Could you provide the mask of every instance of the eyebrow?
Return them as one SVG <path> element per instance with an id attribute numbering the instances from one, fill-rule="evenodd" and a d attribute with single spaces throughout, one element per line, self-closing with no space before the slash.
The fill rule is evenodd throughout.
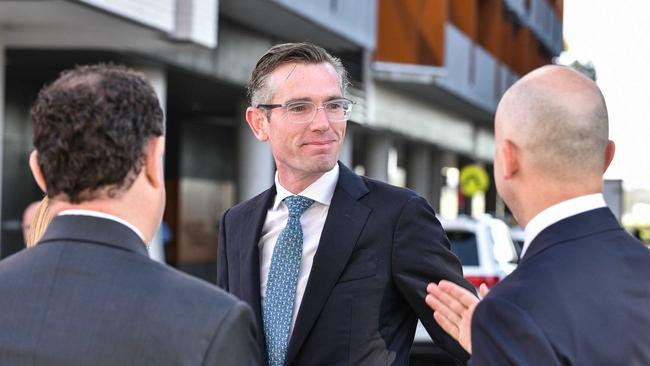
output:
<path id="1" fill-rule="evenodd" d="M 310 98 L 305 98 L 307 97 L 303 98 L 297 98 L 288 100 L 284 103 L 285 105 L 290 103 L 299 102 L 312 102 L 314 101 Z M 327 102 L 334 100 L 344 99 L 344 97 L 340 95 L 338 96 L 332 96 L 326 97 L 324 101 Z"/>

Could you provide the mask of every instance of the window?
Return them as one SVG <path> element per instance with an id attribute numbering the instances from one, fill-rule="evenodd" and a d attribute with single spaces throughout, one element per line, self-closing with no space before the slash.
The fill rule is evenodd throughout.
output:
<path id="1" fill-rule="evenodd" d="M 452 252 L 459 257 L 462 265 L 469 266 L 478 266 L 479 264 L 477 241 L 475 234 L 471 232 L 461 231 L 447 230 L 447 236 L 450 240 Z"/>

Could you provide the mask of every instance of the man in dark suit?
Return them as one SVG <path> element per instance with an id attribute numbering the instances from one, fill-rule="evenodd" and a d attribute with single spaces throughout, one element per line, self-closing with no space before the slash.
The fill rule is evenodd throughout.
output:
<path id="1" fill-rule="evenodd" d="M 506 92 L 498 108 L 495 123 L 496 154 L 494 166 L 497 189 L 525 231 L 525 241 L 519 267 L 492 290 L 481 302 L 459 287 L 443 281 L 437 286 L 431 283 L 426 301 L 436 310 L 436 320 L 472 354 L 470 363 L 478 365 L 650 365 L 650 359 L 650 266 L 650 251 L 625 231 L 605 204 L 602 194 L 602 176 L 614 156 L 614 143 L 608 140 L 608 119 L 604 98 L 594 82 L 573 70 L 558 66 L 547 66 L 529 73 Z"/>
<path id="2" fill-rule="evenodd" d="M 347 83 L 346 73 L 340 61 L 318 46 L 300 43 L 273 46 L 258 62 L 249 85 L 251 104 L 246 113 L 248 123 L 257 138 L 270 143 L 277 169 L 274 186 L 257 196 L 230 209 L 221 222 L 219 247 L 218 284 L 250 304 L 265 335 L 259 346 L 266 350 L 268 365 L 407 365 L 418 317 L 436 343 L 462 361 L 468 355 L 436 325 L 424 301 L 426 285 L 432 279 L 447 279 L 472 288 L 462 277 L 461 265 L 451 252 L 444 232 L 427 202 L 411 191 L 359 176 L 337 161 L 352 103 L 344 97 Z"/>
<path id="3" fill-rule="evenodd" d="M 246 304 L 213 286 L 149 259 L 147 247 L 160 223 L 165 203 L 163 168 L 164 132 L 163 114 L 153 89 L 142 75 L 122 67 L 98 65 L 81 67 L 64 73 L 53 83 L 42 90 L 32 109 L 35 151 L 31 155 L 30 166 L 38 184 L 50 198 L 52 212 L 56 214 L 40 242 L 35 247 L 13 255 L 0 263 L 0 364 L 12 365 L 259 365 L 261 361 L 256 341 L 256 330 L 252 311 Z"/>

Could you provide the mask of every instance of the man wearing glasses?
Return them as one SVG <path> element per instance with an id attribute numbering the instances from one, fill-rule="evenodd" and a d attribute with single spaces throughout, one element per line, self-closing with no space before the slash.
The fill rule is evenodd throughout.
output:
<path id="1" fill-rule="evenodd" d="M 249 84 L 250 107 L 246 110 L 246 120 L 259 141 L 270 143 L 277 169 L 273 187 L 255 197 L 230 209 L 221 222 L 219 248 L 218 285 L 252 305 L 261 332 L 260 345 L 270 366 L 299 365 L 406 365 L 418 318 L 422 321 L 434 341 L 461 362 L 469 356 L 433 321 L 432 312 L 424 303 L 425 289 L 428 282 L 446 279 L 473 289 L 462 277 L 461 265 L 449 249 L 449 243 L 431 208 L 425 200 L 411 191 L 359 176 L 338 161 L 339 151 L 354 102 L 346 99 L 347 74 L 339 59 L 333 57 L 320 47 L 304 43 L 275 45 L 258 61 Z"/>

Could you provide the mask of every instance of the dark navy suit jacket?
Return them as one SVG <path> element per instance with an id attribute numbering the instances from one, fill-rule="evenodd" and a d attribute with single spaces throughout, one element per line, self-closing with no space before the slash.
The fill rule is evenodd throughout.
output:
<path id="1" fill-rule="evenodd" d="M 290 341 L 285 365 L 407 365 L 417 320 L 421 320 L 436 344 L 453 354 L 457 359 L 466 360 L 468 356 L 433 320 L 431 311 L 424 301 L 428 282 L 448 279 L 473 290 L 472 286 L 463 279 L 461 264 L 449 250 L 449 242 L 427 201 L 411 191 L 359 176 L 340 163 L 340 174 Z M 222 220 L 219 246 L 218 285 L 250 304 L 256 314 L 259 329 L 263 329 L 260 299 L 260 264 L 258 244 L 266 214 L 277 193 L 273 187 L 258 196 L 230 209 Z M 264 350 L 264 341 L 261 336 L 260 345 Z"/>
<path id="2" fill-rule="evenodd" d="M 472 357 L 469 363 L 478 365 L 650 365 L 650 250 L 623 230 L 608 208 L 600 208 L 569 217 L 546 228 L 531 243 L 517 269 L 493 289 L 476 308 L 472 323 Z"/>
<path id="3" fill-rule="evenodd" d="M 0 365 L 80 366 L 85 365 L 212 365 L 257 366 L 261 363 L 252 311 L 247 305 L 209 283 L 196 279 L 150 259 L 143 242 L 136 233 L 125 226 L 112 220 L 87 216 L 59 216 L 54 218 L 38 245 L 13 255 L 0 262 Z"/>

